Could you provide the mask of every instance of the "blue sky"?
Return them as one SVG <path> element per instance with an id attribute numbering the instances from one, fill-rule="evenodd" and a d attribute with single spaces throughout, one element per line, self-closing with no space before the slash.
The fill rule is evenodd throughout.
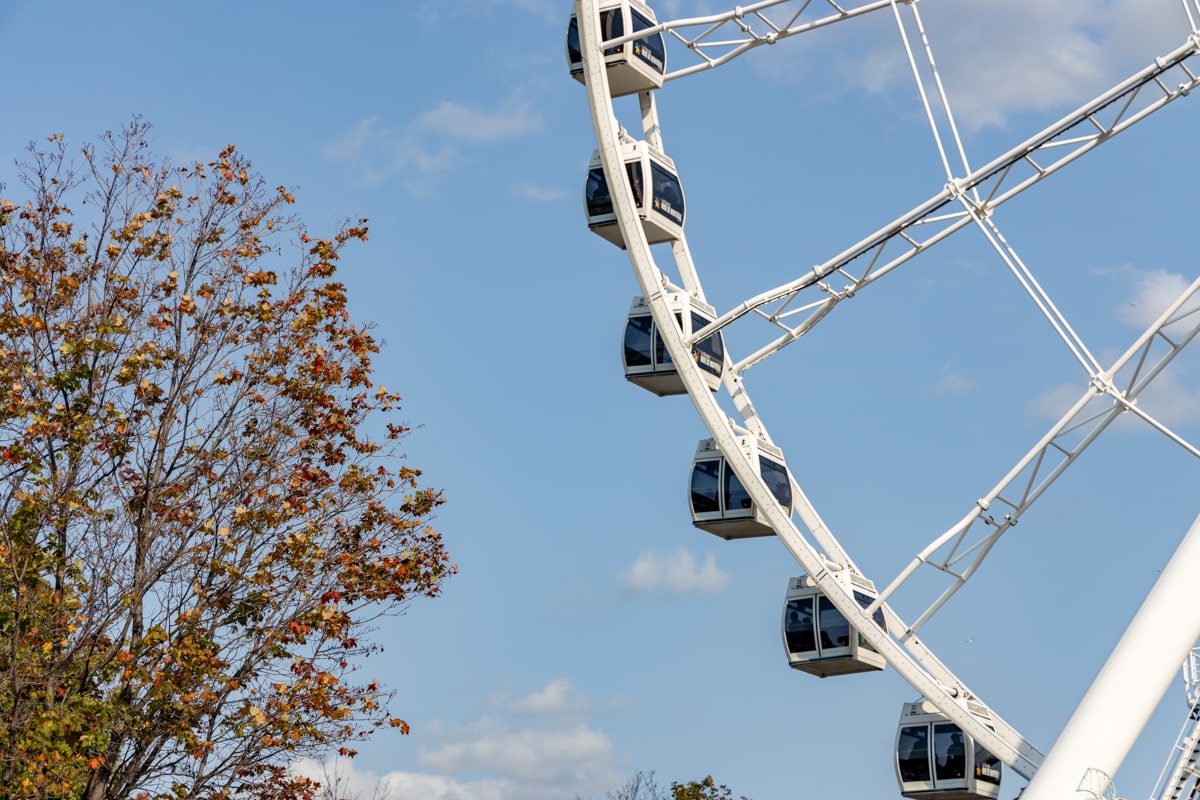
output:
<path id="1" fill-rule="evenodd" d="M 359 213 L 371 219 L 371 241 L 343 265 L 355 312 L 386 342 L 377 377 L 406 398 L 407 457 L 448 500 L 436 521 L 460 569 L 438 601 L 419 602 L 378 631 L 388 650 L 363 667 L 399 691 L 393 709 L 413 725 L 409 737 L 381 733 L 344 772 L 365 787 L 386 779 L 388 800 L 535 800 L 604 795 L 637 769 L 655 770 L 663 782 L 713 776 L 753 799 L 898 797 L 890 754 L 901 704 L 916 697 L 893 672 L 821 680 L 787 669 L 778 627 L 787 580 L 798 568 L 775 540 L 726 543 L 691 527 L 684 494 L 692 453 L 705 431 L 685 398 L 656 398 L 623 380 L 618 351 L 624 316 L 638 288 L 623 252 L 586 231 L 581 190 L 593 139 L 584 90 L 567 76 L 562 42 L 570 3 L 558 0 L 374 3 L 3 3 L 0 8 L 6 115 L 0 130 L 0 182 L 10 184 L 25 142 L 61 131 L 76 145 L 141 114 L 154 125 L 155 150 L 179 159 L 206 158 L 235 142 L 270 180 L 297 187 L 298 212 L 316 231 Z M 746 376 L 754 401 L 806 493 L 867 575 L 884 585 L 925 544 L 967 512 L 1083 391 L 1083 375 L 980 235 L 967 229 L 862 293 L 806 337 Z M 722 68 L 668 85 L 658 96 L 664 135 L 687 192 L 689 242 L 710 300 L 721 310 L 824 261 L 937 192 L 944 182 L 890 18 L 884 12 L 763 48 Z M 1031 741 L 1046 750 L 1195 514 L 1196 459 L 1143 426 L 1122 425 L 1104 435 L 1002 542 L 983 569 L 924 632 L 941 659 Z M 1200 101 L 1186 97 L 1004 207 L 995 220 L 1093 350 L 1108 361 L 1133 339 L 1165 292 L 1195 276 L 1195 137 Z M 920 6 L 973 163 L 984 163 L 1186 38 L 1180 0 L 926 0 Z M 1116 781 L 1120 795 L 1148 794 L 1184 715 L 1183 690 L 1174 687 Z M 1200 436 L 1200 360 L 1186 352 L 1142 403 L 1195 442 Z M 675 0 L 656 5 L 660 20 L 726 9 L 723 3 Z M 1001 797 L 1013 797 L 1021 783 L 1009 775 Z"/>

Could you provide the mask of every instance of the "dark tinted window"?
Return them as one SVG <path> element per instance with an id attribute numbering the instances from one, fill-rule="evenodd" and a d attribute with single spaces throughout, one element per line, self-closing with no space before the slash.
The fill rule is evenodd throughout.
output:
<path id="1" fill-rule="evenodd" d="M 935 777 L 938 782 L 964 779 L 965 772 L 966 749 L 962 730 L 954 723 L 939 723 L 934 726 Z"/>
<path id="2" fill-rule="evenodd" d="M 671 371 L 674 371 L 673 362 L 662 338 L 655 328 L 654 337 L 655 367 L 670 367 Z M 675 316 L 678 325 L 680 317 L 678 313 Z"/>
<path id="3" fill-rule="evenodd" d="M 626 367 L 638 367 L 651 365 L 651 343 L 652 317 L 648 315 L 628 318 L 624 341 L 624 359 Z"/>
<path id="4" fill-rule="evenodd" d="M 760 472 L 765 483 L 781 506 L 787 509 L 791 508 L 792 499 L 790 482 L 786 468 L 782 465 L 760 455 Z"/>
<path id="5" fill-rule="evenodd" d="M 751 498 L 731 468 L 727 464 L 724 471 L 725 475 L 725 508 L 726 512 L 751 509 L 752 505 Z"/>
<path id="6" fill-rule="evenodd" d="M 684 221 L 684 202 L 680 183 L 677 177 L 658 164 L 651 161 L 651 173 L 653 182 L 652 191 L 652 206 L 659 213 L 678 224 L 682 226 Z"/>
<path id="7" fill-rule="evenodd" d="M 811 653 L 816 650 L 814 631 L 813 608 L 813 597 L 807 597 L 788 601 L 785 611 L 784 625 L 787 648 L 790 653 Z"/>
<path id="8" fill-rule="evenodd" d="M 900 778 L 904 782 L 927 782 L 931 779 L 928 755 L 928 725 L 923 725 L 902 727 L 898 736 L 897 762 Z"/>
<path id="9" fill-rule="evenodd" d="M 593 218 L 613 214 L 613 206 L 609 188 L 602 167 L 595 167 L 589 171 L 585 191 L 585 199 L 589 218 Z"/>
<path id="10" fill-rule="evenodd" d="M 602 11 L 600 15 L 600 24 L 603 37 L 606 42 L 624 35 L 623 19 L 619 8 L 606 11 Z M 617 54 L 623 52 L 624 44 L 604 51 L 606 56 Z"/>
<path id="11" fill-rule="evenodd" d="M 570 19 L 567 34 L 566 44 L 569 63 L 574 70 L 581 69 L 581 63 L 582 59 L 579 38 L 578 20 L 573 14 Z"/>
<path id="12" fill-rule="evenodd" d="M 828 597 L 821 596 L 819 602 L 819 616 L 820 643 L 822 648 L 849 647 L 850 627 L 844 616 L 836 608 Z"/>
<path id="13" fill-rule="evenodd" d="M 611 193 L 602 167 L 594 167 L 589 172 L 585 190 L 585 196 L 589 218 L 605 215 L 612 215 L 614 211 Z M 636 207 L 642 208 L 642 170 L 640 162 L 635 161 L 627 164 L 626 169 L 629 178 Z"/>
<path id="14" fill-rule="evenodd" d="M 863 593 L 858 591 L 854 591 L 853 596 L 862 608 L 866 609 L 873 602 L 872 598 Z M 883 612 L 881 608 L 875 611 L 872 618 L 880 628 L 886 629 Z M 876 649 L 865 641 L 860 633 L 859 638 L 859 645 L 864 648 L 874 651 Z"/>
<path id="15" fill-rule="evenodd" d="M 719 497 L 719 478 L 721 462 L 717 460 L 696 461 L 693 467 L 691 486 L 691 499 L 692 509 L 694 513 L 720 512 Z"/>
<path id="16" fill-rule="evenodd" d="M 643 192 L 642 169 L 640 161 L 634 161 L 626 165 L 628 175 L 631 186 L 636 208 L 642 208 L 643 204 Z"/>
<path id="17" fill-rule="evenodd" d="M 693 350 L 697 362 L 701 369 L 719 377 L 722 373 L 724 356 L 723 341 L 722 336 L 718 333 L 696 343 Z M 692 312 L 692 334 L 712 322 Z"/>
<path id="18" fill-rule="evenodd" d="M 659 73 L 665 73 L 665 48 L 662 33 L 657 33 L 633 42 L 633 54 L 651 66 Z M 653 27 L 652 22 L 636 10 L 631 9 L 634 32 Z"/>

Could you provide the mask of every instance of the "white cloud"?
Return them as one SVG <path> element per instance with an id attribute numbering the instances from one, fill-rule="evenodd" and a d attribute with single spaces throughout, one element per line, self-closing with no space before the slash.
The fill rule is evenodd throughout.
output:
<path id="1" fill-rule="evenodd" d="M 692 554 L 681 547 L 673 554 L 665 554 L 654 551 L 647 551 L 640 554 L 624 576 L 623 585 L 626 590 L 637 593 L 649 593 L 661 588 L 670 593 L 704 593 L 720 591 L 730 585 L 731 577 L 716 565 L 715 555 L 707 553 L 702 564 L 698 564 Z"/>
<path id="2" fill-rule="evenodd" d="M 451 740 L 432 750 L 421 750 L 419 761 L 423 767 L 451 774 L 483 769 L 508 780 L 516 780 L 532 786 L 571 788 L 583 778 L 606 774 L 611 768 L 615 754 L 613 744 L 606 734 L 581 723 L 567 727 L 535 728 L 512 728 L 491 719 L 484 719 L 474 725 L 456 732 Z"/>
<path id="3" fill-rule="evenodd" d="M 978 0 L 968 3 L 950 1 L 917 5 L 958 124 L 967 133 L 991 126 L 1004 126 L 1014 113 L 1074 108 L 1184 41 L 1189 30 L 1178 0 Z M 779 46 L 754 62 L 760 70 L 781 82 L 812 74 L 813 68 L 796 69 L 796 62 L 808 64 L 815 58 L 836 63 L 845 80 L 872 93 L 914 85 L 891 10 L 882 10 L 860 18 L 799 36 L 805 44 Z M 908 32 L 916 53 L 921 49 L 911 25 Z M 911 21 L 910 8 L 901 4 L 901 17 Z M 914 92 L 911 113 L 922 114 Z"/>
<path id="4" fill-rule="evenodd" d="M 510 800 L 514 795 L 506 794 L 502 782 L 492 779 L 461 781 L 449 776 L 405 771 L 394 771 L 382 775 L 368 770 L 360 770 L 353 760 L 338 757 L 325 765 L 309 759 L 303 759 L 294 768 L 295 772 L 336 790 L 339 797 L 358 798 L 365 800 Z"/>
<path id="5" fill-rule="evenodd" d="M 1126 267 L 1123 271 L 1131 275 L 1134 283 L 1134 294 L 1126 303 L 1118 307 L 1116 314 L 1118 320 L 1140 331 L 1150 326 L 1171 303 L 1175 301 L 1190 283 L 1183 275 L 1160 269 L 1150 270 L 1138 270 Z M 1185 308 L 1196 308 L 1198 299 L 1194 295 Z"/>
<path id="6" fill-rule="evenodd" d="M 503 13 L 510 8 L 529 14 L 548 24 L 561 23 L 565 31 L 566 15 L 563 4 L 556 0 L 477 0 L 469 4 L 446 3 L 439 0 L 417 4 L 414 14 L 427 27 L 435 30 L 454 23 L 466 15 L 477 19 L 479 15 Z"/>
<path id="7" fill-rule="evenodd" d="M 566 25 L 562 3 L 557 0 L 499 0 L 503 4 L 509 4 L 520 10 L 538 17 L 549 22 L 561 22 L 564 29 Z"/>
<path id="8" fill-rule="evenodd" d="M 324 153 L 331 160 L 353 163 L 361 169 L 366 180 L 376 183 L 397 175 L 402 175 L 412 184 L 415 180 L 450 168 L 460 160 L 460 155 L 453 147 L 443 142 L 405 132 L 397 132 L 380 124 L 377 118 L 371 117 L 362 120 L 325 148 Z"/>
<path id="9" fill-rule="evenodd" d="M 664 22 L 671 20 L 709 15 L 730 10 L 730 5 L 720 5 L 709 0 L 660 0 L 653 5 L 658 22 Z"/>
<path id="10" fill-rule="evenodd" d="M 1141 333 L 1155 321 L 1162 313 L 1188 286 L 1189 282 L 1183 275 L 1160 269 L 1138 269 L 1128 264 L 1114 269 L 1097 270 L 1096 274 L 1130 285 L 1130 298 L 1115 308 L 1114 315 L 1119 322 Z M 1200 422 L 1200 388 L 1193 388 L 1187 378 L 1194 378 L 1195 359 L 1186 351 L 1180 355 L 1142 391 L 1138 398 L 1138 407 L 1165 425 L 1172 428 Z M 1058 419 L 1082 395 L 1086 384 L 1081 381 L 1054 386 L 1039 394 L 1032 403 L 1032 410 L 1040 417 Z M 1133 414 L 1127 414 L 1115 423 L 1115 427 L 1126 430 L 1153 430 Z M 1190 316 L 1167 327 L 1168 334 L 1179 334 L 1196 323 L 1194 317 Z M 1184 307 L 1184 311 L 1200 309 L 1200 298 L 1193 296 Z M 1123 373 L 1116 378 L 1117 386 L 1126 386 L 1130 378 Z M 1092 401 L 1107 404 L 1107 400 Z"/>
<path id="11" fill-rule="evenodd" d="M 369 182 L 378 182 L 397 176 L 412 189 L 421 189 L 428 177 L 454 168 L 469 159 L 463 152 L 464 148 L 492 145 L 540 131 L 543 119 L 530 103 L 510 99 L 491 109 L 444 100 L 434 107 L 419 114 L 399 130 L 388 127 L 376 117 L 364 117 L 324 148 L 324 155 L 331 160 L 349 163 L 359 168 Z"/>
<path id="12" fill-rule="evenodd" d="M 1158 376 L 1139 396 L 1138 405 L 1160 423 L 1172 428 L 1194 423 L 1200 421 L 1200 389 L 1189 388 L 1180 381 L 1179 371 L 1169 368 Z M 1146 425 L 1139 420 L 1137 424 Z"/>
<path id="13" fill-rule="evenodd" d="M 1177 356 L 1168 368 L 1158 375 L 1139 396 L 1139 407 L 1167 426 L 1175 427 L 1200 421 L 1200 388 L 1194 388 L 1196 359 L 1191 349 Z M 1130 280 L 1133 289 L 1130 299 L 1118 306 L 1115 312 L 1117 319 L 1140 333 L 1156 321 L 1161 315 L 1192 283 L 1184 275 L 1160 269 L 1142 270 L 1126 266 L 1110 273 Z M 1200 310 L 1200 296 L 1192 295 L 1176 315 L 1176 321 L 1164 329 L 1167 335 L 1177 340 L 1197 323 L 1196 313 Z"/>
<path id="14" fill-rule="evenodd" d="M 474 142 L 489 142 L 518 137 L 541 129 L 542 121 L 540 116 L 528 102 L 515 105 L 510 104 L 498 109 L 488 110 L 443 100 L 438 106 L 419 115 L 412 124 L 413 129 L 443 136 L 455 140 Z"/>
<path id="15" fill-rule="evenodd" d="M 506 790 L 504 783 L 493 779 L 462 781 L 440 775 L 395 771 L 381 777 L 382 796 L 377 800 L 510 800 L 516 796 Z"/>
<path id="16" fill-rule="evenodd" d="M 551 681 L 541 690 L 511 703 L 509 707 L 511 711 L 522 714 L 570 714 L 586 711 L 590 705 L 587 698 L 576 691 L 569 680 L 560 678 Z"/>
<path id="17" fill-rule="evenodd" d="M 555 187 L 538 186 L 530 183 L 525 183 L 513 189 L 514 193 L 521 197 L 537 202 L 546 203 L 556 202 L 562 200 L 566 194 L 563 190 Z"/>
<path id="18" fill-rule="evenodd" d="M 1086 388 L 1085 382 L 1081 380 L 1075 383 L 1065 383 L 1056 385 L 1040 392 L 1036 395 L 1030 405 L 1031 412 L 1035 417 L 1047 419 L 1058 420 L 1079 400 Z"/>
<path id="19" fill-rule="evenodd" d="M 951 370 L 947 364 L 940 369 L 935 389 L 939 394 L 958 395 L 966 393 L 974 389 L 977 385 L 974 381 Z"/>
<path id="20" fill-rule="evenodd" d="M 1168 369 L 1161 373 L 1137 397 L 1137 407 L 1162 424 L 1173 429 L 1200 422 L 1200 389 L 1190 388 L 1181 381 L 1181 369 Z M 1059 384 L 1039 393 L 1031 404 L 1032 412 L 1042 418 L 1058 420 L 1082 395 L 1087 385 L 1082 381 L 1072 384 Z M 1135 414 L 1124 414 L 1113 423 L 1112 430 L 1140 431 L 1149 432 L 1155 430 Z M 1104 397 L 1091 400 L 1092 414 L 1107 411 L 1112 402 Z"/>
<path id="21" fill-rule="evenodd" d="M 1029 110 L 1042 111 L 1065 105 L 1075 105 L 1111 83 L 1108 72 L 1113 56 L 1091 27 L 1097 18 L 1095 13 L 1080 13 L 1079 3 L 1048 2 L 1044 0 L 1015 0 L 1005 3 L 974 3 L 968 8 L 946 8 L 944 14 L 927 14 L 935 54 L 957 119 L 969 130 L 1005 123 L 1008 114 Z"/>
<path id="22" fill-rule="evenodd" d="M 591 700 L 576 690 L 568 679 L 551 679 L 542 689 L 506 705 L 499 700 L 493 702 L 499 713 L 460 726 L 432 723 L 414 731 L 412 738 L 417 740 L 416 768 L 379 773 L 360 767 L 360 762 L 337 757 L 324 764 L 303 759 L 295 768 L 298 773 L 338 790 L 339 795 L 367 800 L 557 800 L 578 796 L 598 796 L 620 784 L 625 771 L 623 758 L 619 757 L 610 738 L 602 730 L 578 720 L 579 714 L 593 708 Z M 526 715 L 518 722 L 503 718 L 504 711 Z"/>
<path id="23" fill-rule="evenodd" d="M 355 127 L 345 133 L 336 141 L 325 148 L 325 155 L 334 160 L 349 158 L 360 154 L 371 140 L 379 136 L 378 121 L 377 117 L 367 117 L 359 121 Z"/>

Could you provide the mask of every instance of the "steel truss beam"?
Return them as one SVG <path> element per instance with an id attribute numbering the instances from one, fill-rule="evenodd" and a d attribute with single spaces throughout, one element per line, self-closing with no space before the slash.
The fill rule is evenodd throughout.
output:
<path id="1" fill-rule="evenodd" d="M 716 14 L 669 21 L 603 42 L 602 47 L 608 48 L 659 32 L 667 33 L 685 48 L 684 52 L 694 55 L 700 62 L 665 74 L 664 81 L 669 81 L 718 67 L 759 46 L 770 45 L 787 38 L 889 7 L 892 0 L 877 0 L 857 6 L 845 8 L 832 0 L 804 0 L 797 5 L 797 0 L 765 0 Z M 814 14 L 831 8 L 834 13 L 809 21 L 801 21 L 801 17 L 815 6 Z M 689 35 L 689 29 L 701 29 L 694 35 Z"/>
<path id="2" fill-rule="evenodd" d="M 881 594 L 872 610 L 891 596 L 923 564 L 932 566 L 954 578 L 952 585 L 913 623 L 905 635 L 919 630 L 972 576 L 1001 537 L 1102 432 L 1119 417 L 1131 413 L 1143 418 L 1199 458 L 1200 452 L 1137 407 L 1137 397 L 1200 332 L 1200 298 L 1193 299 L 1200 290 L 1200 278 L 1195 279 L 1110 368 L 1091 377 L 1081 397 L 997 485 L 975 503 L 974 507 L 956 524 L 925 547 Z M 1123 374 L 1123 387 L 1118 384 L 1118 376 Z"/>
<path id="3" fill-rule="evenodd" d="M 752 313 L 785 330 L 784 336 L 736 365 L 728 364 L 725 385 L 737 407 L 755 423 L 751 430 L 769 439 L 746 394 L 740 373 L 803 335 L 840 302 L 966 225 L 986 220 L 999 205 L 1196 87 L 1200 80 L 1188 61 L 1200 52 L 1200 37 L 1193 33 L 1187 43 L 1016 148 L 961 179 L 951 179 L 943 191 L 904 216 L 796 280 L 749 299 L 685 341 L 664 298 L 668 281 L 655 263 L 634 208 L 633 194 L 620 157 L 620 128 L 614 115 L 602 54 L 604 47 L 648 35 L 649 30 L 608 42 L 601 42 L 597 0 L 575 0 L 586 84 L 596 140 L 630 261 L 659 331 L 694 406 L 731 467 L 792 556 L 857 631 L 910 685 L 1022 777 L 1032 778 L 1045 757 L 974 694 L 921 643 L 914 626 L 907 625 L 884 600 L 880 602 L 889 630 L 880 628 L 854 598 L 845 574 L 859 571 L 793 479 L 794 517 L 780 508 L 753 465 L 737 445 L 734 426 L 710 391 L 690 354 L 692 344 Z M 827 0 L 839 13 L 803 27 L 790 21 L 773 33 L 750 33 L 723 56 L 691 69 L 708 69 L 752 47 L 778 40 L 780 32 L 796 33 L 852 16 Z M 700 298 L 703 294 L 685 240 L 672 248 L 688 290 Z M 1112 382 L 1117 366 L 1107 380 L 1091 385 L 1136 414 L 1134 401 L 1144 382 L 1118 392 Z M 646 137 L 662 142 L 651 94 L 641 105 Z M 790 308 L 802 291 L 816 285 L 824 296 L 798 308 Z M 661 31 L 684 27 L 684 23 L 718 25 L 717 19 L 700 18 L 659 25 Z M 777 3 L 766 2 L 734 11 L 731 20 L 753 15 Z M 851 281 L 844 290 L 834 290 L 824 280 L 837 273 Z M 703 32 L 689 49 L 720 46 Z M 1015 500 L 1017 508 L 1032 501 L 1040 491 L 1027 491 Z M 1012 503 L 1006 481 L 993 500 Z M 1154 340 L 1177 320 L 1172 319 L 1147 334 Z M 858 8 L 859 13 L 896 5 L 891 1 Z M 991 545 L 964 548 L 978 554 Z M 1041 460 L 1054 449 L 1047 442 Z"/>
<path id="4" fill-rule="evenodd" d="M 1200 67 L 1193 61 L 1200 52 L 1200 34 L 1192 33 L 1186 43 L 1056 123 L 963 178 L 949 182 L 943 190 L 913 210 L 795 280 L 759 294 L 727 311 L 711 324 L 693 334 L 692 341 L 699 341 L 751 313 L 784 330 L 784 334 L 734 365 L 740 374 L 803 336 L 842 302 L 898 267 L 968 225 L 990 216 L 996 208 L 1200 85 Z M 801 293 L 813 287 L 823 296 L 793 308 Z M 836 290 L 827 279 L 837 274 L 850 282 Z"/>

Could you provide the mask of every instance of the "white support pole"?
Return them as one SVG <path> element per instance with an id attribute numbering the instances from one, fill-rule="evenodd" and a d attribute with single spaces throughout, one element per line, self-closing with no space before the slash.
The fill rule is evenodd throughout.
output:
<path id="1" fill-rule="evenodd" d="M 1022 796 L 1022 800 L 1082 800 L 1096 795 L 1077 790 L 1085 774 L 1091 769 L 1113 777 L 1178 672 L 1179 667 L 1200 636 L 1200 603 L 1196 602 L 1197 577 L 1200 573 L 1200 516 L 1193 523 L 1042 764 Z"/>

